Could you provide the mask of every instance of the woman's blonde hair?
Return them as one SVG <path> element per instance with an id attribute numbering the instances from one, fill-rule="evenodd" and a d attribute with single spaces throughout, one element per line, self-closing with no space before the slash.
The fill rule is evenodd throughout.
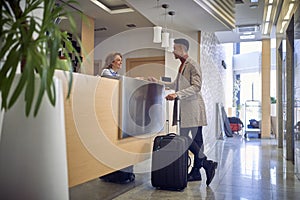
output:
<path id="1" fill-rule="evenodd" d="M 111 53 L 107 56 L 105 60 L 105 64 L 103 70 L 104 68 L 108 69 L 112 68 L 112 64 L 116 56 L 119 55 L 122 59 L 122 57 L 121 53 L 115 52 L 116 53 Z"/>

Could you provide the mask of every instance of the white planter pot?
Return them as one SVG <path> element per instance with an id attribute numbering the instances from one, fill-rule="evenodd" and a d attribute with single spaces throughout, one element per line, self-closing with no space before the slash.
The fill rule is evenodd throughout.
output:
<path id="1" fill-rule="evenodd" d="M 46 95 L 45 95 L 38 114 L 36 117 L 31 116 L 25 117 L 25 105 L 23 96 L 20 97 L 15 105 L 3 115 L 3 121 L 0 142 L 0 195 L 1 199 L 33 199 L 65 200 L 69 199 L 68 188 L 68 180 L 67 167 L 64 111 L 64 99 L 61 82 L 57 79 L 54 79 L 56 87 L 57 100 L 55 108 L 51 105 Z M 36 84 L 39 84 L 39 80 L 36 79 Z M 36 91 L 39 89 L 36 86 Z"/>
<path id="2" fill-rule="evenodd" d="M 270 115 L 275 117 L 276 115 L 276 105 L 277 107 L 276 102 L 275 104 L 271 104 L 271 111 Z"/>

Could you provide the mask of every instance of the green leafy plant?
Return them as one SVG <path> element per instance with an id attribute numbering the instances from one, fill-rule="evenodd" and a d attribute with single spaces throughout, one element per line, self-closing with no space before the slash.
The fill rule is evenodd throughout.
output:
<path id="1" fill-rule="evenodd" d="M 274 97 L 270 97 L 271 104 L 276 104 L 276 98 Z"/>
<path id="2" fill-rule="evenodd" d="M 53 78 L 55 70 L 62 69 L 70 71 L 68 93 L 69 96 L 72 84 L 72 72 L 71 61 L 69 57 L 69 53 L 73 53 L 80 60 L 66 32 L 61 31 L 55 21 L 60 17 L 64 16 L 68 19 L 74 35 L 76 38 L 79 43 L 81 42 L 75 34 L 76 25 L 70 13 L 63 7 L 68 4 L 73 4 L 77 2 L 72 0 L 63 5 L 57 5 L 54 0 L 0 0 L 1 11 L 0 34 L 0 59 L 2 63 L 0 67 L 0 89 L 2 101 L 1 109 L 7 110 L 13 106 L 23 91 L 26 108 L 25 113 L 28 117 L 34 103 L 34 116 L 37 115 L 41 102 L 45 93 L 46 93 L 52 105 L 55 105 L 56 99 L 55 88 Z M 21 74 L 16 87 L 12 87 L 15 76 L 18 71 L 19 66 L 21 69 Z M 37 95 L 35 93 L 35 77 L 39 77 L 40 82 Z M 58 55 L 58 51 L 63 51 L 67 62 L 60 59 Z M 32 12 L 41 12 L 43 16 L 37 16 Z"/>

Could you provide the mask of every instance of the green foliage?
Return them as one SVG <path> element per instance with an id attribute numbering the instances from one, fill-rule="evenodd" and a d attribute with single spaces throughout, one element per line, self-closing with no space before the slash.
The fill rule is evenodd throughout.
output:
<path id="1" fill-rule="evenodd" d="M 270 97 L 271 104 L 276 104 L 276 98 L 274 97 Z"/>
<path id="2" fill-rule="evenodd" d="M 55 3 L 55 0 L 22 0 L 24 7 L 21 6 L 21 0 L 1 0 L 0 7 L 1 5 L 0 38 L 0 60 L 4 63 L 0 70 L 0 91 L 2 99 L 1 109 L 7 110 L 12 107 L 19 97 L 22 92 L 24 92 L 25 102 L 26 106 L 25 110 L 26 116 L 28 116 L 34 103 L 34 116 L 38 115 L 37 114 L 43 97 L 45 92 L 54 107 L 56 99 L 55 90 L 53 79 L 54 73 L 56 69 L 68 69 L 70 72 L 68 97 L 70 93 L 72 82 L 72 74 L 71 61 L 68 55 L 72 52 L 80 61 L 79 57 L 68 38 L 67 33 L 61 31 L 55 21 L 59 17 L 66 16 L 70 23 L 74 34 L 76 26 L 70 13 L 63 8 L 64 5 L 58 7 Z M 21 66 L 21 76 L 15 87 L 11 87 L 17 70 Z M 59 59 L 58 54 L 59 50 L 63 50 L 68 62 L 66 63 Z M 35 93 L 35 77 L 39 77 L 40 82 L 37 95 Z M 35 11 L 42 12 L 43 16 L 39 17 L 32 14 Z M 66 3 L 71 4 L 77 3 L 72 0 Z M 75 34 L 76 39 L 79 40 Z"/>

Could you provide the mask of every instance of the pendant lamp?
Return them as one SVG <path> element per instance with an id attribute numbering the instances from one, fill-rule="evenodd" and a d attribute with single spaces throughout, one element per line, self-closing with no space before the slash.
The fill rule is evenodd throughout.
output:
<path id="1" fill-rule="evenodd" d="M 162 27 L 160 26 L 156 26 L 154 27 L 153 28 L 154 33 L 153 42 L 156 43 L 161 43 L 162 41 L 161 42 L 162 34 Z"/>
<path id="2" fill-rule="evenodd" d="M 167 8 L 170 6 L 167 4 L 163 4 L 162 7 L 163 8 L 165 9 L 165 14 L 164 25 L 164 29 L 162 33 L 162 42 L 161 47 L 167 48 L 168 46 L 169 48 L 169 33 L 167 31 L 166 22 L 167 12 Z"/>
<path id="3" fill-rule="evenodd" d="M 169 40 L 169 45 L 167 51 L 172 52 L 173 52 L 174 48 L 173 50 L 174 45 L 174 41 L 173 32 L 171 32 Z M 168 13 L 171 17 L 171 24 L 173 27 L 173 16 L 175 15 L 175 11 L 169 11 Z"/>
<path id="4" fill-rule="evenodd" d="M 174 39 L 175 38 L 171 37 L 169 39 L 169 45 L 168 50 L 169 52 L 173 52 L 174 48 Z"/>
<path id="5" fill-rule="evenodd" d="M 153 27 L 153 43 L 161 43 L 162 31 L 162 27 L 157 25 Z M 158 9 L 159 5 L 159 0 L 157 0 L 157 4 L 156 6 Z"/>
<path id="6" fill-rule="evenodd" d="M 164 48 L 169 47 L 169 33 L 165 31 L 165 32 L 162 33 L 162 43 L 161 47 L 166 47 Z"/>

